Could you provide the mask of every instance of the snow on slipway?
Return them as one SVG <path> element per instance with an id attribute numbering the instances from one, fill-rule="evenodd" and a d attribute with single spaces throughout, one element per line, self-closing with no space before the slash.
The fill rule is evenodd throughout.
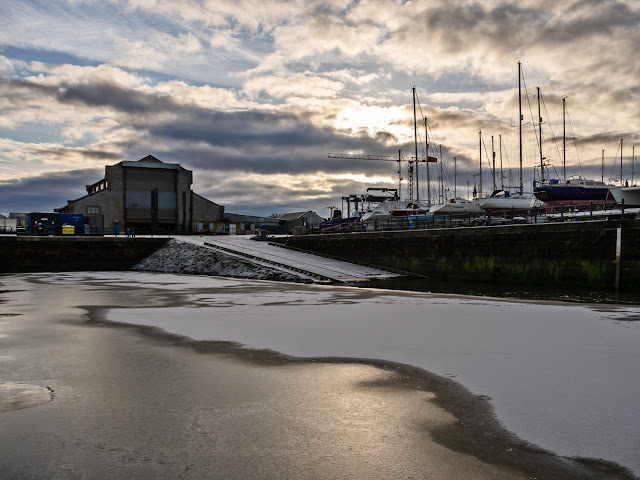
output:
<path id="1" fill-rule="evenodd" d="M 303 281 L 310 281 L 310 276 L 259 264 L 199 245 L 171 239 L 163 247 L 131 268 L 135 270 L 168 273 L 174 273 L 233 277 L 240 278 L 298 282 Z"/>
<path id="2" fill-rule="evenodd" d="M 398 276 L 396 274 L 360 265 L 287 249 L 262 241 L 255 241 L 246 236 L 184 236 L 169 240 L 166 245 L 149 257 L 133 267 L 133 269 L 166 273 L 196 274 L 269 280 L 302 282 L 321 281 L 344 282 Z"/>

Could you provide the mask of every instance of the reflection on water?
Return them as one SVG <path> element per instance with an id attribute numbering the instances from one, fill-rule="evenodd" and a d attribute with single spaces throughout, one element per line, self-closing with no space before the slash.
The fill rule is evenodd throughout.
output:
<path id="1" fill-rule="evenodd" d="M 567 285 L 560 289 L 556 287 L 534 286 L 536 287 L 513 284 L 508 285 L 497 283 L 465 282 L 445 281 L 428 279 L 400 277 L 385 279 L 376 279 L 355 285 L 364 287 L 397 290 L 481 296 L 498 297 L 531 300 L 547 300 L 586 303 L 607 303 L 640 304 L 640 293 L 632 292 L 619 292 L 591 291 L 584 289 L 580 289 Z"/>
<path id="2" fill-rule="evenodd" d="M 0 383 L 0 413 L 32 407 L 52 400 L 53 396 L 53 391 L 49 388 L 33 385 L 14 383 Z"/>

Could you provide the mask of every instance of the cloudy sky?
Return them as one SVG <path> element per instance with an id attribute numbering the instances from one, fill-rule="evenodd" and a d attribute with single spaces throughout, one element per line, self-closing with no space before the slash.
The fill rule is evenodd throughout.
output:
<path id="1" fill-rule="evenodd" d="M 346 195 L 363 193 L 369 187 L 398 188 L 397 163 L 327 158 L 330 152 L 414 156 L 413 86 L 417 89 L 418 155 L 425 155 L 424 117 L 428 117 L 430 154 L 442 159 L 443 187 L 453 194 L 455 174 L 458 195 L 467 196 L 479 177 L 479 131 L 483 132 L 483 192 L 493 188 L 490 167 L 493 135 L 499 182 L 501 136 L 504 183 L 518 184 L 518 59 L 523 67 L 523 152 L 525 189 L 531 190 L 534 167 L 538 163 L 536 86 L 541 88 L 543 154 L 562 177 L 562 98 L 566 96 L 567 174 L 600 178 L 604 151 L 604 180 L 620 175 L 620 142 L 623 138 L 623 176 L 632 176 L 632 147 L 640 144 L 640 7 L 638 0 L 490 0 L 478 2 L 459 0 L 394 1 L 276 0 L 0 0 L 0 212 L 49 211 L 85 194 L 84 186 L 103 178 L 105 165 L 152 156 L 194 170 L 193 190 L 234 212 L 261 215 L 311 209 L 323 216 Z M 432 192 L 437 193 L 440 164 L 431 166 Z M 426 172 L 420 164 L 420 198 L 426 198 Z M 405 196 L 409 180 L 404 164 L 402 189 Z"/>

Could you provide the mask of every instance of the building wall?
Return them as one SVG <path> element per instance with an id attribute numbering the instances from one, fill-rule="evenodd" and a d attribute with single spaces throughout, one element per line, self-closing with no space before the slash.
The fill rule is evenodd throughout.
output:
<path id="1" fill-rule="evenodd" d="M 163 229 L 188 230 L 195 231 L 198 224 L 206 224 L 207 228 L 222 218 L 224 208 L 192 192 L 193 172 L 175 164 L 166 164 L 152 157 L 146 157 L 140 161 L 136 162 L 125 161 L 105 168 L 105 179 L 87 186 L 88 195 L 79 199 L 70 201 L 60 211 L 64 213 L 81 213 L 85 215 L 99 213 L 103 215 L 105 232 L 111 232 L 114 224 L 118 222 L 120 231 L 130 227 L 146 230 L 152 225 L 152 190 L 158 188 L 158 228 Z M 91 210 L 90 207 L 99 207 L 99 211 Z"/>
<path id="2" fill-rule="evenodd" d="M 111 232 L 114 223 L 124 224 L 124 210 L 122 200 L 123 190 L 113 190 L 109 187 L 108 189 L 102 190 L 96 193 L 73 201 L 69 201 L 67 207 L 61 210 L 64 213 L 76 213 L 86 215 L 102 214 L 104 223 L 105 232 Z M 90 210 L 91 208 L 99 207 L 99 211 Z"/>
<path id="3" fill-rule="evenodd" d="M 192 231 L 213 231 L 215 228 L 215 223 L 222 219 L 224 212 L 224 207 L 217 204 L 197 194 L 193 193 L 192 198 L 192 220 Z M 187 193 L 187 202 L 191 202 L 191 196 Z M 187 210 L 187 218 L 189 218 L 190 212 L 188 207 Z"/>
<path id="4" fill-rule="evenodd" d="M 181 167 L 178 173 L 176 181 L 177 201 L 177 228 L 181 230 L 186 230 L 188 227 L 188 223 L 190 216 L 189 206 L 190 204 L 190 194 L 192 182 L 192 172 Z"/>

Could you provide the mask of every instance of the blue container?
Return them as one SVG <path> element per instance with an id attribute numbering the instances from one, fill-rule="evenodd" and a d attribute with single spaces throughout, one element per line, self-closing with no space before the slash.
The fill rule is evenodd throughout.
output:
<path id="1" fill-rule="evenodd" d="M 43 213 L 33 212 L 28 214 L 28 222 L 27 229 L 28 233 L 35 235 L 55 235 L 61 233 L 61 221 L 59 213 Z"/>
<path id="2" fill-rule="evenodd" d="M 60 216 L 60 220 L 63 225 L 75 226 L 75 232 L 79 233 L 84 231 L 84 219 L 83 214 L 74 214 L 64 213 Z"/>

